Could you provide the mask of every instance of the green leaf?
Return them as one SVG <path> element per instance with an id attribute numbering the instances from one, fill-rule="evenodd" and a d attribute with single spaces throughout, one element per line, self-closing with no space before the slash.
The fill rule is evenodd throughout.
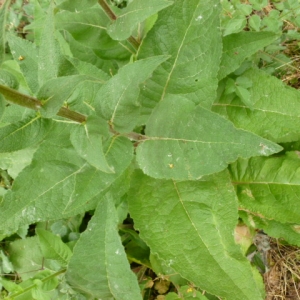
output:
<path id="1" fill-rule="evenodd" d="M 180 299 L 189 300 L 206 300 L 210 299 L 201 294 L 203 293 L 198 291 L 194 288 L 190 286 L 182 286 L 177 290 L 178 294 L 173 293 L 171 292 L 166 295 L 165 300 L 182 300 Z M 182 298 L 183 297 L 185 298 Z"/>
<path id="2" fill-rule="evenodd" d="M 260 30 L 261 22 L 261 18 L 257 15 L 255 14 L 249 17 L 249 24 L 250 28 L 256 31 L 259 31 Z"/>
<path id="3" fill-rule="evenodd" d="M 14 269 L 12 264 L 8 258 L 1 249 L 0 252 L 0 259 L 1 265 L 0 263 L 1 269 L 0 267 L 1 272 L 5 273 L 9 273 L 14 272 Z"/>
<path id="4" fill-rule="evenodd" d="M 24 27 L 24 30 L 29 31 L 33 30 L 34 34 L 34 41 L 37 46 L 41 45 L 40 44 L 41 39 L 46 37 L 43 37 L 44 23 L 46 17 L 46 13 L 41 6 L 39 2 L 39 0 L 34 0 L 30 2 L 34 2 L 31 4 L 34 5 L 34 20 L 30 20 L 32 21 Z"/>
<path id="5" fill-rule="evenodd" d="M 66 10 L 58 12 L 55 16 L 55 25 L 58 30 L 66 30 L 71 33 L 74 39 L 90 48 L 102 47 L 99 45 L 100 41 L 100 37 L 104 34 L 106 34 L 106 27 L 109 20 L 103 11 L 99 6 L 98 6 L 81 11 L 75 12 L 64 11 Z"/>
<path id="6" fill-rule="evenodd" d="M 127 132 L 132 131 L 137 124 L 137 120 L 140 110 L 140 105 L 138 98 L 140 92 L 139 85 L 146 80 L 159 65 L 168 58 L 165 56 L 157 56 L 141 60 L 139 60 L 132 64 L 128 64 L 119 70 L 118 74 L 111 78 L 99 91 L 95 100 L 96 110 L 99 115 L 110 122 L 110 123 L 117 132 Z"/>
<path id="7" fill-rule="evenodd" d="M 50 268 L 54 266 L 47 260 L 43 262 L 43 256 L 40 249 L 38 237 L 34 236 L 29 238 L 16 240 L 8 244 L 8 246 L 6 250 L 15 269 L 15 271 L 22 275 L 22 280 L 28 279 L 32 277 L 37 273 L 39 273 L 43 266 L 43 263 L 45 263 L 44 267 Z"/>
<path id="8" fill-rule="evenodd" d="M 14 58 L 19 64 L 21 70 L 30 89 L 32 93 L 36 93 L 39 89 L 38 74 L 38 52 L 34 44 L 24 39 L 17 37 L 11 33 L 8 37 L 8 41 L 12 54 Z"/>
<path id="9" fill-rule="evenodd" d="M 232 178 L 237 190 L 237 194 L 240 202 L 241 208 L 259 215 L 260 217 L 284 223 L 299 223 L 300 217 L 300 213 L 298 208 L 300 187 L 300 160 L 297 153 L 291 152 L 283 156 L 267 158 L 258 157 L 247 160 L 239 160 L 230 166 L 230 170 Z"/>
<path id="10" fill-rule="evenodd" d="M 248 299 L 262 299 L 262 282 L 256 282 L 249 263 L 242 254 L 240 248 L 234 243 L 233 234 L 237 219 L 237 200 L 227 172 L 220 173 L 204 178 L 200 181 L 194 181 L 178 182 L 170 180 L 157 180 L 144 175 L 139 170 L 135 175 L 132 182 L 132 188 L 129 192 L 128 202 L 130 214 L 134 219 L 135 227 L 140 233 L 141 237 L 150 247 L 151 251 L 155 253 L 178 273 L 202 289 L 219 296 L 233 300 Z M 201 268 L 194 267 L 201 264 Z"/>
<path id="11" fill-rule="evenodd" d="M 97 0 L 84 0 L 86 1 L 78 0 L 65 0 L 57 5 L 60 9 L 72 11 L 76 12 L 87 9 L 96 4 L 97 2 Z"/>
<path id="12" fill-rule="evenodd" d="M 59 68 L 62 58 L 60 51 L 60 47 L 55 35 L 54 16 L 54 11 L 53 2 L 51 2 L 45 18 L 43 22 L 43 28 L 41 33 L 42 37 L 41 37 L 39 50 L 38 69 L 38 73 L 39 85 L 42 86 L 46 82 L 51 79 L 58 78 L 58 72 Z"/>
<path id="13" fill-rule="evenodd" d="M 0 10 L 0 33 L 1 31 L 0 38 L 0 66 L 4 60 L 5 55 L 6 37 L 6 26 L 7 18 L 8 8 L 10 4 L 10 0 L 8 0 L 1 3 L 2 4 Z"/>
<path id="14" fill-rule="evenodd" d="M 171 58 L 160 66 L 146 82 L 141 92 L 141 100 L 143 108 L 143 113 L 146 119 L 151 114 L 152 110 L 158 102 L 163 100 L 167 94 L 178 94 L 186 96 L 197 104 L 200 104 L 205 107 L 210 107 L 216 96 L 216 91 L 218 82 L 217 77 L 222 46 L 221 39 L 221 35 L 219 31 L 219 25 L 220 4 L 218 0 L 200 1 L 192 1 L 176 0 L 173 5 L 158 13 L 158 19 L 154 26 L 144 39 L 138 54 L 138 58 L 145 58 L 158 55 L 171 55 Z M 146 121 L 143 118 L 141 122 Z"/>
<path id="15" fill-rule="evenodd" d="M 8 86 L 9 87 L 13 89 L 18 89 L 19 85 L 19 82 L 18 82 L 16 77 L 11 73 L 6 70 L 1 69 L 0 72 L 0 83 Z"/>
<path id="16" fill-rule="evenodd" d="M 70 139 L 74 147 L 79 155 L 89 163 L 96 168 L 104 172 L 109 173 L 115 173 L 112 167 L 108 165 L 103 150 L 103 139 L 109 138 L 108 125 L 103 119 L 92 116 L 87 119 L 86 124 L 82 125 L 74 126 L 72 129 Z"/>
<path id="17" fill-rule="evenodd" d="M 0 123 L 2 127 L 2 119 L 4 112 L 6 108 L 6 104 L 7 104 L 3 96 L 0 94 Z"/>
<path id="18" fill-rule="evenodd" d="M 239 12 L 240 13 L 236 14 L 227 22 L 226 27 L 224 31 L 224 36 L 235 33 L 240 32 L 243 30 L 247 23 L 247 20 L 245 16 Z"/>
<path id="19" fill-rule="evenodd" d="M 223 38 L 223 51 L 220 68 L 218 76 L 219 80 L 223 79 L 225 77 L 232 72 L 239 68 L 243 61 L 264 47 L 272 43 L 278 36 L 273 33 L 269 32 L 248 32 L 244 31 L 242 32 L 236 33 L 228 35 Z"/>
<path id="20" fill-rule="evenodd" d="M 13 178 L 16 178 L 19 173 L 28 165 L 30 164 L 34 153 L 37 150 L 34 148 L 27 148 L 19 151 L 17 151 L 6 153 L 1 153 L 0 156 L 0 168 L 4 170 L 7 170 L 8 174 Z"/>
<path id="21" fill-rule="evenodd" d="M 43 117 L 48 118 L 54 117 L 63 105 L 72 95 L 77 88 L 79 84 L 83 85 L 85 81 L 89 81 L 91 80 L 95 82 L 95 78 L 91 78 L 90 76 L 82 75 L 74 75 L 72 76 L 61 77 L 47 81 L 41 88 L 38 93 L 38 98 L 42 100 L 43 105 L 41 109 L 41 114 L 42 112 Z M 97 83 L 99 84 L 99 88 L 104 82 L 100 79 Z"/>
<path id="22" fill-rule="evenodd" d="M 252 4 L 253 8 L 253 9 L 257 10 L 261 10 L 268 5 L 268 0 L 250 0 L 248 1 Z"/>
<path id="23" fill-rule="evenodd" d="M 37 116 L 35 117 L 30 117 L 22 121 L 0 128 L 0 153 L 7 152 L 11 152 L 26 148 L 35 145 L 43 140 L 43 139 L 51 129 L 53 124 L 51 120 L 44 119 Z"/>
<path id="24" fill-rule="evenodd" d="M 146 125 L 146 134 L 147 138 L 141 142 L 137 149 L 137 161 L 144 173 L 155 178 L 171 178 L 181 180 L 195 180 L 200 178 L 204 175 L 211 174 L 222 170 L 226 168 L 228 163 L 235 161 L 239 157 L 246 157 L 262 155 L 266 156 L 280 151 L 282 148 L 274 143 L 259 137 L 249 132 L 237 129 L 232 124 L 216 114 L 201 107 L 182 97 L 169 96 L 158 105 L 149 119 Z"/>
<path id="25" fill-rule="evenodd" d="M 80 75 L 86 75 L 91 77 L 95 77 L 98 81 L 103 81 L 103 83 L 109 80 L 110 78 L 110 76 L 106 73 L 101 70 L 102 69 L 97 68 L 94 64 L 85 62 L 80 60 L 76 58 L 68 57 L 67 59 L 69 60 L 76 69 Z"/>
<path id="26" fill-rule="evenodd" d="M 94 298 L 123 300 L 142 299 L 136 278 L 130 269 L 122 243 L 118 234 L 117 225 L 118 218 L 113 199 L 109 197 L 100 202 L 91 221 L 90 221 L 87 229 L 81 236 L 74 249 L 74 253 L 69 264 L 66 276 L 68 281 L 73 288 L 84 294 Z"/>
<path id="27" fill-rule="evenodd" d="M 40 229 L 36 229 L 36 233 L 39 239 L 41 250 L 43 255 L 46 259 L 50 259 L 55 260 L 62 264 L 63 266 L 67 264 L 69 261 L 72 255 L 72 253 L 70 249 L 66 244 L 62 242 L 61 238 L 46 230 L 42 229 L 38 228 Z"/>
<path id="28" fill-rule="evenodd" d="M 174 2 L 166 0 L 153 0 L 150 2 L 146 0 L 136 0 L 129 3 L 127 7 L 121 10 L 121 14 L 118 15 L 116 21 L 113 22 L 107 29 L 108 34 L 115 40 L 125 40 L 130 36 L 137 25 L 164 8 L 171 5 Z"/>
<path id="29" fill-rule="evenodd" d="M 114 168 L 115 173 L 111 174 L 105 173 L 98 170 L 88 164 L 80 157 L 79 157 L 69 141 L 69 136 L 68 131 L 71 129 L 59 123 L 56 127 L 52 128 L 54 136 L 53 140 L 43 144 L 39 148 L 35 153 L 31 165 L 25 168 L 14 181 L 13 188 L 6 193 L 4 199 L 0 205 L 0 233 L 6 234 L 10 234 L 16 231 L 18 227 L 27 224 L 31 224 L 38 221 L 55 220 L 66 218 L 95 208 L 102 196 L 111 189 L 115 194 L 124 189 L 121 183 L 126 179 L 125 172 L 129 166 L 133 157 L 133 147 L 131 142 L 127 138 L 118 136 L 110 139 L 104 143 L 104 150 L 108 164 Z M 114 186 L 120 178 L 121 182 Z"/>
<path id="30" fill-rule="evenodd" d="M 69 47 L 74 56 L 82 61 L 92 64 L 100 69 L 101 69 L 108 74 L 109 74 L 111 70 L 112 72 L 116 70 L 116 66 L 114 63 L 114 61 L 103 59 L 97 55 L 93 49 L 88 47 L 90 45 L 80 43 L 74 39 L 70 33 L 66 31 L 65 30 L 64 36 L 67 41 Z"/>
<path id="31" fill-rule="evenodd" d="M 299 116 L 300 112 L 299 108 L 300 102 L 300 92 L 283 84 L 283 82 L 275 77 L 271 76 L 260 70 L 252 69 L 243 74 L 243 77 L 247 77 L 252 82 L 252 86 L 248 89 L 251 95 L 248 106 L 247 106 L 237 97 L 230 95 L 222 95 L 220 99 L 214 105 L 214 111 L 226 116 L 231 121 L 239 128 L 253 132 L 263 137 L 271 140 L 275 142 L 288 142 L 298 140 L 300 136 L 300 120 Z M 288 99 L 288 105 L 281 100 Z"/>

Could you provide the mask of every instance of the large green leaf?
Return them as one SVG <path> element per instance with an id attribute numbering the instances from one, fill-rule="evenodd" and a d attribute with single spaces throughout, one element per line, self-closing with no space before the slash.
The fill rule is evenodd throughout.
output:
<path id="1" fill-rule="evenodd" d="M 206 175 L 220 171 L 226 168 L 228 163 L 235 161 L 239 157 L 246 157 L 264 155 L 266 156 L 280 151 L 282 148 L 274 143 L 259 137 L 249 132 L 237 129 L 232 124 L 216 114 L 200 106 L 196 106 L 193 102 L 179 96 L 169 96 L 162 102 L 157 107 L 153 112 L 146 125 L 146 139 L 137 147 L 137 160 L 144 173 L 156 178 L 170 178 L 182 180 L 194 180 Z"/>
<path id="2" fill-rule="evenodd" d="M 0 65 L 1 65 L 4 59 L 5 53 L 6 35 L 6 23 L 8 8 L 10 4 L 10 0 L 8 0 L 3 2 L 2 5 L 0 9 L 0 50 Z"/>
<path id="3" fill-rule="evenodd" d="M 67 279 L 74 289 L 90 297 L 99 299 L 134 300 L 142 299 L 135 275 L 131 270 L 117 230 L 117 224 L 118 218 L 113 199 L 108 197 L 100 202 L 91 221 L 90 221 L 87 229 L 81 236 L 74 249 L 74 253 L 69 264 L 67 274 Z"/>
<path id="4" fill-rule="evenodd" d="M 34 155 L 32 163 L 23 170 L 15 180 L 13 186 L 12 190 L 7 192 L 0 206 L 0 232 L 4 234 L 10 234 L 16 231 L 19 226 L 33 223 L 37 221 L 55 220 L 60 219 L 78 214 L 90 209 L 94 209 L 98 202 L 106 191 L 117 188 L 122 190 L 121 183 L 114 187 L 114 183 L 120 179 L 130 164 L 133 157 L 133 147 L 130 141 L 124 137 L 112 137 L 104 143 L 103 147 L 108 164 L 114 168 L 115 173 L 111 174 L 105 173 L 98 170 L 91 166 L 78 156 L 70 141 L 68 131 L 71 129 L 61 124 L 51 130 L 56 138 L 40 146 Z"/>
<path id="5" fill-rule="evenodd" d="M 271 32 L 255 32 L 244 31 L 226 36 L 223 39 L 223 51 L 220 68 L 218 76 L 219 80 L 223 79 L 225 77 L 229 74 L 237 69 L 242 63 L 246 58 L 257 52 L 257 51 L 273 42 L 278 36 Z"/>
<path id="6" fill-rule="evenodd" d="M 227 172 L 216 174 L 198 181 L 178 182 L 170 180 L 157 180 L 144 175 L 139 170 L 133 180 L 132 188 L 129 192 L 128 202 L 130 214 L 134 219 L 135 227 L 140 233 L 141 237 L 150 247 L 151 251 L 155 253 L 177 272 L 182 276 L 208 292 L 231 300 L 252 299 L 263 299 L 261 288 L 261 282 L 256 282 L 255 275 L 251 269 L 250 264 L 242 254 L 240 248 L 234 243 L 233 234 L 238 217 L 237 208 L 237 200 Z"/>
<path id="7" fill-rule="evenodd" d="M 284 223 L 299 223 L 300 217 L 299 205 L 300 199 L 300 160 L 297 153 L 292 152 L 279 157 L 261 158 L 263 157 L 252 158 L 248 160 L 241 159 L 230 166 L 231 173 L 233 182 L 236 187 L 241 208 L 254 213 L 263 218 L 274 220 Z"/>
<path id="8" fill-rule="evenodd" d="M 51 129 L 53 124 L 51 120 L 44 119 L 38 116 L 30 117 L 16 123 L 8 125 L 4 127 L 0 128 L 0 152 L 11 152 L 26 148 L 35 145 L 43 140 L 46 135 Z"/>
<path id="9" fill-rule="evenodd" d="M 102 118 L 110 121 L 110 123 L 115 130 L 119 132 L 127 132 L 132 131 L 137 124 L 137 119 L 140 112 L 140 105 L 138 98 L 140 92 L 139 85 L 147 79 L 158 66 L 169 57 L 164 56 L 157 56 L 137 61 L 133 64 L 129 64 L 120 69 L 117 75 L 111 78 L 99 91 L 95 100 L 96 110 Z"/>
<path id="10" fill-rule="evenodd" d="M 171 55 L 171 58 L 160 66 L 154 73 L 150 79 L 146 81 L 142 90 L 141 100 L 144 109 L 143 113 L 149 115 L 152 109 L 157 103 L 165 98 L 166 94 L 175 94 L 186 95 L 193 101 L 206 107 L 210 107 L 216 96 L 216 91 L 218 82 L 217 77 L 221 54 L 222 46 L 219 17 L 220 11 L 220 4 L 218 0 L 210 0 L 206 1 L 194 0 L 190 1 L 182 0 L 176 0 L 174 4 L 158 13 L 158 19 L 151 31 L 148 33 L 142 44 L 138 54 L 139 59 L 159 55 Z"/>
<path id="11" fill-rule="evenodd" d="M 39 89 L 38 76 L 38 52 L 36 46 L 32 43 L 24 39 L 17 37 L 12 34 L 8 35 L 8 40 L 11 51 L 14 58 L 19 64 L 20 68 L 29 87 L 32 93 L 36 93 Z"/>
<path id="12" fill-rule="evenodd" d="M 153 15 L 159 11 L 172 4 L 174 2 L 167 0 L 154 0 L 150 1 L 146 0 L 136 0 L 129 3 L 129 4 L 126 8 L 122 9 L 121 14 L 117 15 L 117 20 L 110 25 L 107 30 L 109 34 L 113 39 L 118 40 L 125 40 L 130 36 L 137 25 L 145 20 L 152 15 Z"/>
<path id="13" fill-rule="evenodd" d="M 223 95 L 213 106 L 215 111 L 225 116 L 234 123 L 236 127 L 251 131 L 265 138 L 278 142 L 288 142 L 298 140 L 300 136 L 300 92 L 283 84 L 283 82 L 275 77 L 269 75 L 262 71 L 255 69 L 251 69 L 242 75 L 253 83 L 248 90 L 250 94 L 250 107 L 246 106 L 235 94 Z"/>

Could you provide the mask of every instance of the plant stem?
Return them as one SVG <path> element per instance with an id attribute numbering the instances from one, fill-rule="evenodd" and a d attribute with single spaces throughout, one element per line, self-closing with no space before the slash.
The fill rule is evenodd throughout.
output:
<path id="1" fill-rule="evenodd" d="M 32 109 L 38 111 L 42 106 L 42 102 L 34 97 L 23 94 L 17 91 L 6 86 L 0 84 L 0 93 L 4 96 L 6 100 L 15 104 Z M 61 107 L 57 114 L 58 116 L 63 117 L 76 122 L 81 123 L 85 122 L 87 118 L 86 116 L 80 113 L 71 110 L 65 107 Z M 131 132 L 126 134 L 121 134 L 134 141 L 140 141 L 145 140 L 148 138 L 141 134 L 135 132 Z M 119 135 L 119 133 L 115 131 L 111 126 L 110 130 L 113 135 Z"/>
<path id="2" fill-rule="evenodd" d="M 117 17 L 111 9 L 105 0 L 98 0 L 99 3 L 102 8 L 111 20 L 116 20 L 117 18 Z"/>
<path id="3" fill-rule="evenodd" d="M 77 122 L 82 123 L 86 121 L 86 116 L 75 111 L 73 111 L 67 108 L 63 107 L 62 106 L 57 114 L 59 116 L 64 117 Z"/>
<path id="4" fill-rule="evenodd" d="M 33 97 L 23 94 L 22 94 L 17 91 L 6 86 L 0 84 L 0 92 L 5 98 L 7 100 L 14 103 L 19 105 L 25 107 L 35 110 L 39 110 L 42 106 L 42 102 L 37 99 Z"/>
<path id="5" fill-rule="evenodd" d="M 98 2 L 104 11 L 107 15 L 112 21 L 116 21 L 118 17 L 115 14 L 111 9 L 107 3 L 106 0 L 98 0 Z M 137 50 L 139 48 L 140 44 L 133 36 L 131 36 L 126 40 Z"/>
<path id="6" fill-rule="evenodd" d="M 6 86 L 0 84 L 0 93 L 4 96 L 6 100 L 18 105 L 32 109 L 37 111 L 38 110 L 42 107 L 42 102 L 34 97 L 19 93 L 19 92 Z M 81 123 L 86 121 L 86 116 L 77 112 L 67 109 L 69 108 L 62 107 L 57 114 L 59 116 L 64 117 L 77 122 Z"/>
<path id="7" fill-rule="evenodd" d="M 34 284 L 32 285 L 31 285 L 25 288 L 21 291 L 13 294 L 6 299 L 13 299 L 18 296 L 23 294 L 37 286 Z M 43 282 L 45 282 L 50 279 L 54 277 L 56 277 L 61 274 L 66 272 L 66 269 L 63 269 L 59 271 L 53 274 L 52 274 L 49 276 L 42 279 L 40 280 Z"/>

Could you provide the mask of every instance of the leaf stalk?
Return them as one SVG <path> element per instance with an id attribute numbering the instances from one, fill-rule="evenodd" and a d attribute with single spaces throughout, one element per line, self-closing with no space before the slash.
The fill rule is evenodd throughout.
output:
<path id="1" fill-rule="evenodd" d="M 42 102 L 39 100 L 31 96 L 23 94 L 19 92 L 4 85 L 0 85 L 0 93 L 4 96 L 6 100 L 15 104 L 25 107 L 38 111 L 42 106 Z M 57 115 L 63 117 L 64 117 L 79 123 L 82 123 L 86 121 L 86 116 L 77 112 L 76 112 L 64 107 L 63 107 L 58 111 Z"/>

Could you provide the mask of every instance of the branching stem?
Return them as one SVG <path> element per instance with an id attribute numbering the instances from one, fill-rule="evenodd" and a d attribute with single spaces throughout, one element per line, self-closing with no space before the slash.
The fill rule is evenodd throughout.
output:
<path id="1" fill-rule="evenodd" d="M 39 100 L 31 96 L 20 93 L 19 92 L 4 85 L 0 85 L 0 93 L 4 96 L 6 100 L 15 104 L 32 109 L 37 111 L 38 110 L 42 107 L 42 102 Z M 77 122 L 81 123 L 86 121 L 86 116 L 77 112 L 76 112 L 64 107 L 62 107 L 57 114 L 59 116 L 64 117 Z"/>
<path id="2" fill-rule="evenodd" d="M 34 285 L 31 285 L 25 288 L 21 291 L 11 295 L 8 299 L 14 299 L 14 298 L 27 292 L 36 287 L 36 284 L 32 284 Z M 63 269 L 42 279 L 40 280 L 43 282 L 45 282 L 49 280 L 54 277 L 56 277 L 61 274 L 66 272 L 66 269 Z"/>
<path id="3" fill-rule="evenodd" d="M 109 18 L 113 21 L 117 20 L 118 17 L 115 14 L 111 9 L 107 3 L 106 0 L 98 0 L 98 2 L 102 8 Z M 137 50 L 139 48 L 140 44 L 138 40 L 132 36 L 131 36 L 126 40 Z"/>
<path id="4" fill-rule="evenodd" d="M 4 96 L 6 100 L 15 104 L 28 108 L 38 111 L 42 106 L 42 102 L 39 100 L 31 96 L 23 94 L 19 92 L 4 85 L 0 85 L 0 93 Z M 87 117 L 84 115 L 75 111 L 73 111 L 65 107 L 61 107 L 57 114 L 58 116 L 66 118 L 79 123 L 82 123 L 86 121 Z M 122 135 L 127 137 L 131 140 L 137 141 L 141 141 L 147 139 L 144 135 L 134 132 L 130 132 Z M 112 126 L 110 128 L 111 133 L 115 135 L 121 135 L 114 130 Z"/>

